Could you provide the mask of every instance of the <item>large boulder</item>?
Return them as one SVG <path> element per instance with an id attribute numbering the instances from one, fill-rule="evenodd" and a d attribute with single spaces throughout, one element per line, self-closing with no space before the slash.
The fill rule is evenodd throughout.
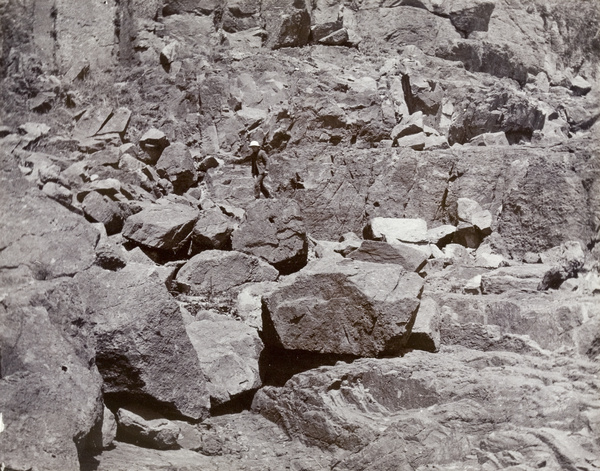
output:
<path id="1" fill-rule="evenodd" d="M 216 294 L 229 292 L 230 290 L 238 288 L 247 283 L 269 281 L 275 281 L 280 273 L 270 265 L 257 257 L 234 251 L 209 250 L 196 255 L 185 264 L 177 273 L 176 280 L 181 290 L 194 295 L 203 295 L 208 296 Z"/>
<path id="2" fill-rule="evenodd" d="M 192 240 L 196 247 L 206 249 L 215 249 L 220 250 L 225 249 L 230 246 L 231 234 L 237 225 L 233 219 L 224 214 L 220 208 L 203 209 L 193 229 Z"/>
<path id="3" fill-rule="evenodd" d="M 178 304 L 169 294 L 156 269 L 151 266 L 131 263 L 118 272 L 110 272 L 99 269 L 91 269 L 74 277 L 85 302 L 87 320 L 92 325 L 97 344 L 96 363 L 104 379 L 104 392 L 108 397 L 115 396 L 142 399 L 158 404 L 167 412 L 197 420 L 208 416 L 209 400 L 205 377 L 200 367 L 196 353 L 187 335 Z"/>
<path id="4" fill-rule="evenodd" d="M 376 240 L 383 240 L 389 242 L 397 242 L 424 243 L 428 241 L 427 234 L 427 224 L 425 220 L 421 219 L 395 218 L 390 218 L 376 217 L 371 220 L 365 230 L 366 235 L 371 239 Z"/>
<path id="5" fill-rule="evenodd" d="M 337 263 L 329 258 L 314 262 L 302 271 L 281 282 L 280 286 L 263 298 L 264 306 L 263 326 L 264 340 L 267 344 L 285 349 L 345 355 L 372 356 L 397 352 L 407 341 L 420 302 L 419 296 L 423 286 L 423 279 L 415 273 L 410 273 L 398 265 L 363 262 L 347 260 Z"/>
<path id="6" fill-rule="evenodd" d="M 169 180 L 173 185 L 175 193 L 181 194 L 187 191 L 196 181 L 197 177 L 197 173 L 194 165 L 194 161 L 189 150 L 184 143 L 176 142 L 165 149 L 161 155 L 156 165 L 156 170 L 161 177 Z"/>
<path id="7" fill-rule="evenodd" d="M 287 274 L 299 270 L 306 264 L 308 251 L 306 232 L 302 214 L 299 206 L 295 201 L 287 199 L 268 200 L 258 200 L 246 208 L 245 218 L 239 227 L 232 233 L 232 249 L 260 257 L 275 267 L 283 274 Z"/>
<path id="8" fill-rule="evenodd" d="M 123 229 L 123 235 L 128 239 L 146 247 L 161 250 L 175 252 L 188 242 L 199 214 L 198 210 L 184 204 L 169 204 L 167 205 L 153 205 L 126 219 Z"/>
<path id="9" fill-rule="evenodd" d="M 102 445 L 100 430 L 102 419 L 102 379 L 94 363 L 94 340 L 77 327 L 85 315 L 79 296 L 65 296 L 64 292 L 72 282 L 52 280 L 1 293 L 0 316 L 0 444 L 0 461 L 5 469 L 56 469 L 76 471 L 80 469 L 78 456 L 99 451 Z"/>
<path id="10" fill-rule="evenodd" d="M 258 389 L 262 385 L 259 373 L 259 357 L 264 346 L 255 329 L 241 322 L 221 316 L 208 316 L 190 323 L 185 327 L 189 337 L 196 351 L 200 365 L 207 378 L 207 386 L 213 406 L 225 403 L 246 392 Z"/>

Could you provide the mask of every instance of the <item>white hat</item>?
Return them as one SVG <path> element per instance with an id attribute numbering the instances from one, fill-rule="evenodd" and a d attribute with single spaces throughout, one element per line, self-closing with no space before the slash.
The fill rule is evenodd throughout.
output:
<path id="1" fill-rule="evenodd" d="M 260 144 L 256 141 L 250 141 L 252 142 L 248 145 L 251 147 L 260 147 Z"/>

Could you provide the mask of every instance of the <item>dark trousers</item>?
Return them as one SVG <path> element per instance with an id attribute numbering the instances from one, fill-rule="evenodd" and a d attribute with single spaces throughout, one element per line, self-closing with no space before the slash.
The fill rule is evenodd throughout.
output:
<path id="1" fill-rule="evenodd" d="M 266 175 L 262 174 L 258 174 L 260 175 L 254 176 L 254 188 L 255 198 L 259 200 L 261 193 L 267 198 L 271 198 L 271 191 L 267 183 L 264 182 Z"/>

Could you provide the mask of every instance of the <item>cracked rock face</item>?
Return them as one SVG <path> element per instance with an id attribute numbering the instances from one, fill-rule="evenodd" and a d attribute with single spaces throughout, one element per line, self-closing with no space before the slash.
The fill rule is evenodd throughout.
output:
<path id="1" fill-rule="evenodd" d="M 232 234 L 232 249 L 262 258 L 279 270 L 284 275 L 298 270 L 306 264 L 307 256 L 307 246 L 306 231 L 302 214 L 300 207 L 296 202 L 285 199 L 259 200 L 249 205 L 246 209 L 245 219 Z"/>

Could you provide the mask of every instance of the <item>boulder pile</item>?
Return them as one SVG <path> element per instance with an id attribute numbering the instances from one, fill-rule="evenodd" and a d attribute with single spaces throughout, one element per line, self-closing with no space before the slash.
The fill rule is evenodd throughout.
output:
<path id="1" fill-rule="evenodd" d="M 599 10 L 594 2 L 546 0 L 376 1 L 311 0 L 102 2 L 84 0 L 76 10 L 64 2 L 0 2 L 0 51 L 0 458 L 0 470 L 221 470 L 226 469 L 357 470 L 537 469 L 600 470 L 600 382 L 600 159 Z M 249 142 L 258 141 L 269 158 L 264 182 L 272 189 L 272 198 L 255 198 Z"/>

